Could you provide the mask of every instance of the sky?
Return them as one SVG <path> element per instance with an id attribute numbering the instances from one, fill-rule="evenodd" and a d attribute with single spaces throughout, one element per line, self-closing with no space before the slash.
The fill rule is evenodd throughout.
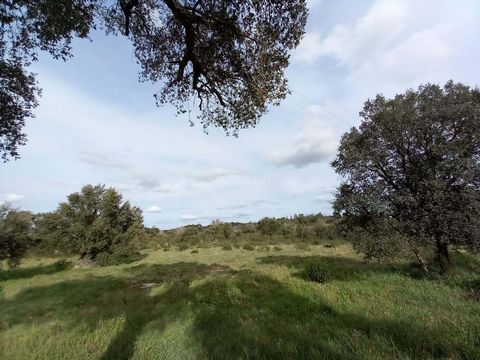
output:
<path id="1" fill-rule="evenodd" d="M 411 0 L 311 0 L 309 4 L 310 14 L 305 35 L 299 47 L 293 52 L 287 72 L 291 93 L 278 107 L 273 107 L 256 128 L 241 131 L 238 138 L 225 136 L 221 129 L 211 128 L 206 135 L 200 125 L 190 127 L 188 115 L 177 116 L 173 106 L 155 107 L 153 95 L 159 85 L 138 82 L 138 69 L 131 46 L 125 38 L 94 33 L 91 40 L 74 41 L 73 58 L 66 62 L 56 61 L 44 55 L 33 67 L 43 91 L 35 119 L 27 120 L 28 144 L 20 149 L 21 159 L 0 165 L 0 202 L 9 202 L 19 208 L 36 212 L 51 211 L 72 192 L 79 191 L 84 184 L 104 184 L 120 191 L 126 199 L 143 210 L 146 225 L 166 229 L 193 223 L 209 224 L 213 219 L 244 222 L 255 221 L 266 216 L 278 217 L 321 212 L 331 215 L 334 192 L 341 180 L 328 164 L 334 159 L 341 135 L 361 122 L 359 114 L 365 101 L 379 93 L 389 97 L 428 82 L 442 84 L 450 79 L 473 86 L 480 84 L 480 0 Z"/>

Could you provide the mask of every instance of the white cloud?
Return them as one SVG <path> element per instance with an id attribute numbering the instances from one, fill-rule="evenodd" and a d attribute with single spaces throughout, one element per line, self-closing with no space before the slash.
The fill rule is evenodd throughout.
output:
<path id="1" fill-rule="evenodd" d="M 14 203 L 19 201 L 25 198 L 25 195 L 13 193 L 8 193 L 0 195 L 0 204 L 9 203 Z"/>
<path id="2" fill-rule="evenodd" d="M 322 40 L 320 34 L 313 32 L 307 32 L 304 36 L 300 44 L 297 48 L 294 57 L 294 61 L 301 62 L 311 64 L 315 62 L 320 56 L 324 55 L 324 52 L 321 46 Z"/>
<path id="3" fill-rule="evenodd" d="M 368 12 L 353 23 L 349 24 L 337 24 L 327 36 L 321 38 L 320 34 L 315 32 L 307 33 L 297 51 L 295 55 L 295 59 L 300 62 L 312 63 L 321 56 L 326 55 L 332 56 L 345 65 L 351 67 L 355 67 L 361 65 L 375 54 L 380 52 L 388 45 L 393 42 L 405 26 L 405 22 L 408 15 L 407 2 L 398 0 L 381 0 L 375 2 Z"/>
<path id="4" fill-rule="evenodd" d="M 270 152 L 266 157 L 272 162 L 280 166 L 290 165 L 299 168 L 304 167 L 311 164 L 325 162 L 332 158 L 336 151 L 338 144 L 338 137 L 333 128 L 325 123 L 326 114 L 327 108 L 320 106 L 314 105 L 306 107 L 306 120 L 302 131 L 296 136 L 294 141 L 288 150 L 276 151 Z"/>
<path id="5" fill-rule="evenodd" d="M 217 167 L 217 168 L 204 169 L 196 173 L 191 173 L 186 175 L 186 177 L 202 183 L 210 183 L 214 182 L 219 179 L 227 177 L 238 176 L 243 175 L 243 172 L 236 170 L 230 170 L 222 168 Z"/>
<path id="6" fill-rule="evenodd" d="M 381 79 L 373 74 L 392 74 L 390 81 L 394 81 L 400 86 L 408 86 L 408 84 L 424 79 L 428 80 L 428 77 L 435 73 L 441 73 L 447 70 L 454 54 L 454 40 L 451 35 L 456 33 L 455 29 L 447 25 L 442 25 L 436 27 L 423 30 L 412 34 L 403 42 L 387 51 L 378 59 L 374 63 L 368 64 L 356 70 L 353 76 L 356 80 L 374 80 L 376 84 Z M 388 80 L 387 77 L 382 80 Z"/>
<path id="7" fill-rule="evenodd" d="M 202 218 L 202 216 L 194 214 L 188 213 L 186 213 L 181 215 L 181 220 L 188 221 L 193 221 L 198 220 Z"/>
<path id="8" fill-rule="evenodd" d="M 147 192 L 151 192 L 168 193 L 173 191 L 173 187 L 163 183 L 159 181 L 156 177 L 149 175 L 138 175 L 136 180 L 136 184 L 139 190 Z"/>
<path id="9" fill-rule="evenodd" d="M 411 86 L 416 86 L 420 83 L 440 79 L 444 82 L 460 72 L 459 64 L 475 56 L 478 47 L 476 40 L 480 35 L 478 28 L 480 2 L 459 2 L 428 0 L 423 1 L 405 0 L 376 0 L 365 14 L 352 21 L 338 24 L 323 34 L 317 31 L 313 31 L 307 34 L 294 55 L 294 59 L 297 63 L 313 64 L 320 59 L 331 59 L 347 70 L 350 83 L 356 87 L 362 87 L 365 93 L 391 91 L 397 92 Z"/>
<path id="10" fill-rule="evenodd" d="M 145 212 L 150 213 L 160 213 L 164 210 L 162 208 L 156 205 L 154 205 L 147 207 L 145 210 Z"/>
<path id="11" fill-rule="evenodd" d="M 114 155 L 100 152 L 84 152 L 79 155 L 79 160 L 90 165 L 104 170 L 119 169 L 123 170 L 129 168 L 129 164 L 123 160 Z"/>
<path id="12" fill-rule="evenodd" d="M 248 217 L 252 215 L 251 213 L 243 212 L 239 212 L 232 215 L 233 218 L 241 218 Z"/>
<path id="13" fill-rule="evenodd" d="M 236 210 L 245 208 L 248 205 L 244 204 L 236 204 L 238 205 L 234 205 L 218 207 L 215 209 L 220 210 Z"/>

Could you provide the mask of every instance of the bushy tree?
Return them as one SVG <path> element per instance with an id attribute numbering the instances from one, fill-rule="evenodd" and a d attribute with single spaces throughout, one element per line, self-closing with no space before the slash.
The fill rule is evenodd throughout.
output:
<path id="1" fill-rule="evenodd" d="M 268 104 L 278 104 L 288 92 L 284 71 L 289 61 L 289 52 L 298 45 L 304 32 L 307 17 L 306 0 L 247 0 L 241 1 L 219 0 L 59 0 L 3 0 L 0 7 L 0 154 L 5 159 L 18 156 L 18 146 L 24 144 L 25 136 L 21 131 L 26 117 L 32 117 L 32 109 L 36 107 L 39 92 L 34 75 L 27 70 L 32 62 L 37 60 L 40 49 L 66 61 L 71 55 L 72 38 L 88 38 L 92 30 L 100 27 L 110 34 L 123 34 L 131 40 L 137 60 L 141 67 L 141 80 L 159 84 L 160 88 L 156 96 L 157 104 L 173 103 L 180 113 L 187 112 L 189 100 L 196 99 L 199 119 L 204 126 L 214 125 L 236 134 L 239 129 L 255 125 L 267 109 Z"/>
<path id="2" fill-rule="evenodd" d="M 273 218 L 265 217 L 258 221 L 257 226 L 257 228 L 262 235 L 271 236 L 276 233 L 279 229 L 280 228 L 280 224 L 277 220 Z"/>
<path id="3" fill-rule="evenodd" d="M 231 223 L 222 223 L 221 226 L 221 233 L 224 239 L 227 240 L 231 239 L 233 237 L 234 233 L 234 229 Z"/>
<path id="4" fill-rule="evenodd" d="M 103 185 L 86 185 L 80 191 L 69 195 L 66 202 L 61 203 L 55 213 L 44 215 L 37 220 L 39 235 L 46 234 L 46 240 L 55 243 L 60 247 L 78 255 L 82 258 L 86 257 L 94 259 L 101 254 L 103 260 L 107 256 L 132 251 L 132 241 L 143 231 L 143 219 L 140 209 L 130 205 L 129 201 L 123 201 L 122 196 L 114 188 L 107 188 Z"/>
<path id="5" fill-rule="evenodd" d="M 34 221 L 34 229 L 33 234 L 36 251 L 51 253 L 53 251 L 64 251 L 68 252 L 70 250 L 68 244 L 62 240 L 69 237 L 68 231 L 69 227 L 68 219 L 62 216 L 56 211 L 53 212 L 41 213 L 35 214 Z"/>
<path id="6" fill-rule="evenodd" d="M 218 219 L 214 219 L 209 226 L 209 231 L 212 236 L 214 240 L 226 240 L 230 239 L 233 235 L 234 233 L 232 224 L 223 222 L 222 221 Z"/>
<path id="7" fill-rule="evenodd" d="M 31 242 L 32 223 L 32 214 L 27 211 L 20 211 L 13 208 L 7 204 L 0 205 L 0 261 L 6 260 L 10 267 L 15 267 L 19 264 L 21 259 Z"/>
<path id="8" fill-rule="evenodd" d="M 449 247 L 460 247 L 480 251 L 480 90 L 450 81 L 444 87 L 428 84 L 388 99 L 380 95 L 366 102 L 363 110 L 360 114 L 363 120 L 359 128 L 353 128 L 342 137 L 337 157 L 332 164 L 336 171 L 345 178 L 336 195 L 335 206 L 336 212 L 342 215 L 343 221 L 352 237 L 354 246 L 369 257 L 383 257 L 397 254 L 406 247 L 412 250 L 425 268 L 425 262 L 418 249 L 429 245 L 435 249 L 437 263 L 444 272 L 450 262 Z"/>

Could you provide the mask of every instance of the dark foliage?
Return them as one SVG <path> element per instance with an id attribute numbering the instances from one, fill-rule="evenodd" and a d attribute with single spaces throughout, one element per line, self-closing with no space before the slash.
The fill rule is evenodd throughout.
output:
<path id="1" fill-rule="evenodd" d="M 89 185 L 82 187 L 81 192 L 68 195 L 68 201 L 60 204 L 56 212 L 38 215 L 36 221 L 36 235 L 40 242 L 40 246 L 59 249 L 93 259 L 100 263 L 109 265 L 116 264 L 124 260 L 128 262 L 136 260 L 137 256 L 133 250 L 133 242 L 135 238 L 143 234 L 143 219 L 140 209 L 130 205 L 129 201 L 123 201 L 122 196 L 114 188 L 106 188 L 102 185 L 93 186 Z"/>
<path id="2" fill-rule="evenodd" d="M 309 261 L 305 266 L 305 271 L 306 277 L 310 280 L 315 282 L 324 283 L 327 281 L 329 268 L 328 264 L 326 264 L 320 261 Z"/>
<path id="3" fill-rule="evenodd" d="M 108 252 L 101 252 L 95 257 L 95 261 L 98 265 L 103 266 L 110 266 L 115 265 L 126 264 L 141 260 L 145 257 L 142 254 L 128 246 L 124 246 L 118 247 L 112 249 Z"/>
<path id="4" fill-rule="evenodd" d="M 39 51 L 46 51 L 55 58 L 66 60 L 71 56 L 71 44 L 73 37 L 87 38 L 92 30 L 100 27 L 110 34 L 123 34 L 131 39 L 137 61 L 141 67 L 141 80 L 161 84 L 156 96 L 157 104 L 171 103 L 177 107 L 179 113 L 185 113 L 193 100 L 193 107 L 198 104 L 198 112 L 194 113 L 206 129 L 212 124 L 236 135 L 239 129 L 254 126 L 266 111 L 269 104 L 278 104 L 288 92 L 284 71 L 288 64 L 290 51 L 298 45 L 304 32 L 307 17 L 306 0 L 286 0 L 282 1 L 262 0 L 233 1 L 223 0 L 119 0 L 115 1 L 93 0 L 4 0 L 0 6 L 0 118 L 0 152 L 3 158 L 18 157 L 17 147 L 25 143 L 25 135 L 21 132 L 25 119 L 32 116 L 31 110 L 37 106 L 38 91 L 33 75 L 26 70 L 38 57 Z"/>
<path id="5" fill-rule="evenodd" d="M 19 157 L 18 146 L 25 145 L 26 137 L 22 130 L 25 123 L 25 119 L 34 117 L 32 111 L 38 104 L 39 91 L 34 74 L 27 71 L 32 62 L 38 60 L 38 51 L 45 51 L 51 54 L 54 58 L 66 60 L 70 56 L 70 45 L 73 37 L 86 38 L 93 27 L 97 1 L 91 0 L 38 0 L 34 1 L 16 0 L 4 0 L 0 6 L 0 156 L 5 160 Z"/>
<path id="6" fill-rule="evenodd" d="M 19 158 L 18 147 L 26 143 L 26 135 L 21 131 L 25 124 L 25 119 L 34 117 L 32 111 L 37 105 L 37 97 L 39 94 L 34 75 L 26 72 L 18 62 L 3 60 L 0 57 L 0 155 L 5 162 L 10 157 L 15 158 Z"/>
<path id="7" fill-rule="evenodd" d="M 241 248 L 245 245 L 251 245 L 266 246 L 270 245 L 302 242 L 317 245 L 324 243 L 342 243 L 336 223 L 332 217 L 315 214 L 285 218 L 265 218 L 257 222 L 242 223 L 214 221 L 208 226 L 197 225 L 189 225 L 175 229 L 161 231 L 155 228 L 146 228 L 144 237 L 140 241 L 141 246 L 145 248 L 156 248 L 160 247 L 167 248 L 174 246 L 183 250 L 190 248 L 201 247 L 220 246 L 227 250 L 234 248 Z"/>
<path id="8" fill-rule="evenodd" d="M 31 242 L 31 235 L 33 222 L 31 213 L 26 211 L 19 211 L 14 209 L 7 205 L 0 205 L 0 267 L 2 261 L 6 260 L 10 268 L 13 268 L 19 265 L 21 259 L 27 250 Z"/>
<path id="9" fill-rule="evenodd" d="M 358 128 L 353 128 L 343 136 L 337 157 L 332 164 L 337 172 L 346 179 L 337 192 L 335 210 L 343 216 L 343 223 L 356 248 L 368 257 L 384 258 L 401 254 L 404 248 L 411 249 L 426 269 L 426 265 L 419 251 L 420 247 L 431 246 L 435 249 L 437 263 L 445 271 L 449 262 L 449 247 L 453 246 L 466 248 L 476 252 L 480 250 L 480 90 L 450 81 L 442 88 L 436 85 L 423 85 L 416 91 L 410 90 L 389 100 L 380 95 L 366 102 L 362 112 L 363 122 Z"/>

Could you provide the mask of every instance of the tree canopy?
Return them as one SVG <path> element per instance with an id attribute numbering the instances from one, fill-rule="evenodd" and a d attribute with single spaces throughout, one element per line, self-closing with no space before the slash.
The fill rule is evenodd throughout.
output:
<path id="1" fill-rule="evenodd" d="M 127 253 L 132 250 L 132 242 L 143 229 L 143 219 L 140 209 L 130 205 L 129 201 L 123 201 L 122 196 L 114 188 L 107 188 L 102 185 L 86 185 L 80 191 L 69 195 L 66 202 L 61 203 L 55 212 L 37 215 L 36 224 L 36 233 L 41 240 L 57 247 L 79 255 L 83 258 L 98 259 L 99 255 L 107 263 L 106 257 Z"/>
<path id="2" fill-rule="evenodd" d="M 2 260 L 6 260 L 10 267 L 16 267 L 20 262 L 21 257 L 23 256 L 31 242 L 32 229 L 33 223 L 33 217 L 31 213 L 27 211 L 20 211 L 7 204 L 2 204 L 0 207 L 0 268 Z"/>
<path id="3" fill-rule="evenodd" d="M 428 84 L 388 99 L 380 95 L 366 102 L 360 115 L 364 119 L 358 128 L 353 128 L 342 137 L 337 157 L 332 164 L 336 171 L 345 178 L 337 193 L 334 205 L 350 232 L 355 247 L 370 257 L 395 256 L 406 245 L 416 254 L 420 262 L 424 262 L 418 251 L 420 247 L 431 246 L 435 249 L 437 262 L 445 270 L 449 262 L 448 247 L 453 246 L 468 248 L 473 251 L 480 251 L 480 90 L 450 81 L 442 88 L 437 85 Z"/>
<path id="4" fill-rule="evenodd" d="M 158 84 L 159 89 L 155 96 L 157 104 L 173 103 L 181 114 L 186 112 L 191 101 L 198 106 L 197 117 L 206 129 L 210 125 L 221 127 L 228 133 L 237 134 L 239 129 L 254 126 L 266 111 L 268 104 L 278 104 L 288 92 L 284 71 L 288 64 L 290 51 L 297 46 L 304 32 L 307 17 L 306 0 L 250 0 L 240 1 L 218 0 L 76 0 L 4 0 L 0 7 L 0 153 L 4 160 L 18 157 L 18 146 L 23 145 L 26 139 L 22 131 L 26 118 L 32 117 L 32 111 L 38 104 L 39 89 L 34 76 L 28 69 L 32 62 L 37 60 L 39 51 L 46 51 L 55 58 L 66 60 L 71 56 L 71 43 L 74 38 L 88 38 L 93 29 L 102 28 L 109 34 L 123 34 L 131 40 L 135 55 L 141 68 L 140 79 Z"/>

